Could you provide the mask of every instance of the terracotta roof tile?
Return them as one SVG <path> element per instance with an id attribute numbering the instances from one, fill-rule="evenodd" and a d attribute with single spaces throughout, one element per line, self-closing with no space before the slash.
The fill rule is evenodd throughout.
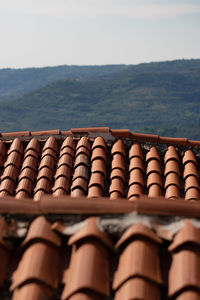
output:
<path id="1" fill-rule="evenodd" d="M 14 181 L 12 179 L 6 178 L 8 179 L 5 179 L 1 182 L 0 187 L 0 192 L 4 191 L 11 195 L 13 194 L 15 185 Z"/>
<path id="2" fill-rule="evenodd" d="M 180 170 L 178 162 L 173 160 L 169 160 L 165 165 L 164 176 L 166 176 L 170 173 L 176 173 L 179 177 L 180 175 Z"/>
<path id="3" fill-rule="evenodd" d="M 175 236 L 173 241 L 169 247 L 169 251 L 175 251 L 178 247 L 183 246 L 187 243 L 192 243 L 197 245 L 200 246 L 200 229 L 197 228 L 193 226 L 189 220 L 186 220 L 183 228 Z"/>
<path id="4" fill-rule="evenodd" d="M 95 159 L 92 163 L 91 172 L 93 173 L 98 172 L 103 174 L 105 178 L 106 176 L 106 166 L 104 160 L 100 159 Z"/>
<path id="5" fill-rule="evenodd" d="M 100 173 L 92 173 L 91 176 L 88 187 L 97 186 L 101 187 L 102 190 L 104 190 L 104 178 L 102 174 Z"/>
<path id="6" fill-rule="evenodd" d="M 112 135 L 119 138 L 132 138 L 132 134 L 129 129 L 113 129 L 115 130 L 110 130 Z"/>
<path id="7" fill-rule="evenodd" d="M 185 179 L 189 176 L 192 175 L 197 177 L 198 179 L 199 177 L 199 176 L 197 168 L 195 164 L 193 163 L 187 163 L 184 168 L 183 178 Z"/>
<path id="8" fill-rule="evenodd" d="M 162 176 L 161 166 L 160 164 L 157 160 L 153 159 L 149 161 L 147 165 L 146 175 L 148 176 L 149 175 L 154 172 L 160 174 Z"/>
<path id="9" fill-rule="evenodd" d="M 185 249 L 173 254 L 172 264 L 171 265 L 169 273 L 169 296 L 171 297 L 179 293 L 184 289 L 193 288 L 199 288 L 200 286 L 199 278 L 200 262 L 200 258 L 199 251 L 194 251 L 189 249 Z M 194 276 L 191 275 L 194 274 Z"/>
<path id="10" fill-rule="evenodd" d="M 125 182 L 125 176 L 124 172 L 120 169 L 113 169 L 111 172 L 110 176 L 111 182 L 114 178 L 118 178 L 121 179 L 124 184 Z"/>
<path id="11" fill-rule="evenodd" d="M 168 186 L 173 185 L 174 185 L 178 187 L 179 189 L 180 187 L 180 183 L 179 178 L 176 173 L 170 173 L 166 176 L 165 183 L 165 190 Z"/>
<path id="12" fill-rule="evenodd" d="M 25 285 L 16 289 L 13 294 L 12 299 L 13 300 L 27 300 L 25 299 L 34 300 L 53 299 L 55 296 L 52 290 L 44 284 L 38 282 L 36 283 L 28 283 Z"/>
<path id="13" fill-rule="evenodd" d="M 71 187 L 71 191 L 73 191 L 73 190 L 78 188 L 84 190 L 82 191 L 87 192 L 87 188 L 88 184 L 87 180 L 83 179 L 85 178 L 79 177 L 74 180 L 73 181 Z"/>
<path id="14" fill-rule="evenodd" d="M 74 160 L 70 155 L 66 154 L 63 154 L 59 159 L 57 166 L 57 168 L 58 168 L 64 165 L 69 166 L 67 167 L 72 168 L 73 162 L 74 164 Z M 81 156 L 80 154 L 79 158 L 80 160 L 80 156 Z M 77 164 L 78 166 L 78 161 Z"/>
<path id="15" fill-rule="evenodd" d="M 120 196 L 123 197 L 124 193 L 123 181 L 121 179 L 117 178 L 116 178 L 112 180 L 110 185 L 109 194 L 110 192 L 110 197 L 113 198 L 113 197 L 112 193 L 115 192 L 119 193 Z"/>
<path id="16" fill-rule="evenodd" d="M 16 180 L 18 173 L 18 168 L 14 165 L 9 165 L 9 166 L 5 168 L 3 173 L 1 177 L 1 181 L 2 181 L 7 178 L 9 178 L 13 180 L 13 181 L 17 181 Z"/>
<path id="17" fill-rule="evenodd" d="M 132 132 L 132 134 L 133 138 L 139 141 L 139 140 L 142 141 L 158 142 L 159 142 L 159 137 L 160 136 L 151 134 L 147 134 Z"/>
<path id="18" fill-rule="evenodd" d="M 32 156 L 27 156 L 24 160 L 22 166 L 21 171 L 25 168 L 29 168 L 35 171 L 36 170 L 37 162 L 37 158 L 36 158 Z"/>
<path id="19" fill-rule="evenodd" d="M 38 173 L 37 177 L 37 181 L 38 181 L 42 178 L 46 178 L 47 179 L 51 182 L 51 181 L 53 177 L 52 170 L 47 167 L 43 167 Z"/>
<path id="20" fill-rule="evenodd" d="M 161 160 L 158 152 L 155 146 L 153 146 L 149 151 L 146 156 L 146 162 L 147 164 L 150 160 L 154 159 L 159 161 L 157 162 L 161 162 Z"/>
<path id="21" fill-rule="evenodd" d="M 42 168 L 46 167 L 53 171 L 55 163 L 55 159 L 51 156 L 48 155 L 46 156 L 41 160 L 38 170 L 39 172 Z"/>
<path id="22" fill-rule="evenodd" d="M 155 300 L 159 300 L 161 299 L 160 294 L 159 287 L 155 284 L 149 281 L 144 279 L 145 278 L 133 277 L 135 278 L 131 278 L 127 281 L 116 291 L 115 296 L 115 300 L 127 299 L 128 300 L 136 299 Z"/>
<path id="23" fill-rule="evenodd" d="M 188 164 L 186 163 L 192 162 L 197 165 L 197 163 L 194 153 L 193 154 L 192 150 L 188 150 L 186 151 L 185 152 L 185 153 L 183 157 L 183 165 Z"/>
<path id="24" fill-rule="evenodd" d="M 130 172 L 135 169 L 139 169 L 144 172 L 144 168 L 143 163 L 141 159 L 137 157 L 132 157 L 134 158 L 131 158 L 129 166 L 129 172 Z"/>
<path id="25" fill-rule="evenodd" d="M 119 154 L 115 154 L 112 161 L 112 170 L 116 168 L 122 169 L 125 173 L 125 162 L 123 156 Z"/>
<path id="26" fill-rule="evenodd" d="M 155 184 L 160 186 L 161 188 L 162 186 L 162 179 L 160 175 L 161 174 L 159 174 L 155 172 L 152 173 L 151 172 L 147 178 L 147 187 L 150 188 L 150 186 Z"/>
<path id="27" fill-rule="evenodd" d="M 37 242 L 28 247 L 24 253 L 16 270 L 13 274 L 12 279 L 13 282 L 10 288 L 12 291 L 21 285 L 27 283 L 31 281 L 39 281 L 44 283 L 52 287 L 56 288 L 58 285 L 58 277 L 56 272 L 58 261 L 58 249 L 47 244 L 41 242 Z"/>
<path id="28" fill-rule="evenodd" d="M 75 150 L 75 143 L 72 137 L 69 137 L 65 138 L 65 139 L 62 144 L 60 151 L 61 149 L 61 151 L 64 150 L 64 149 L 69 147 L 70 148 L 73 150 Z"/>
<path id="29" fill-rule="evenodd" d="M 128 194 L 128 199 L 132 199 L 133 197 L 138 196 L 143 193 L 143 189 L 141 185 L 136 183 L 137 184 L 133 184 L 129 187 Z"/>
<path id="30" fill-rule="evenodd" d="M 102 188 L 101 187 L 97 185 L 95 185 L 91 186 L 88 190 L 88 198 L 92 198 L 101 197 L 103 196 Z"/>
<path id="31" fill-rule="evenodd" d="M 75 160 L 74 165 L 75 168 L 79 166 L 80 165 L 86 165 L 84 166 L 89 167 L 89 158 L 88 156 L 84 154 L 81 154 L 77 156 Z"/>
<path id="32" fill-rule="evenodd" d="M 159 142 L 169 144 L 176 144 L 185 146 L 188 145 L 188 139 L 186 138 L 182 138 L 166 137 L 160 137 L 159 140 Z"/>
<path id="33" fill-rule="evenodd" d="M 54 194 L 54 191 L 55 193 L 57 189 L 62 189 L 67 193 L 68 193 L 70 189 L 69 185 L 69 181 L 66 177 L 60 176 L 55 182 L 55 183 L 52 189 Z"/>
<path id="34" fill-rule="evenodd" d="M 42 135 L 46 136 L 53 135 L 58 135 L 60 134 L 60 130 L 56 129 L 57 130 L 50 130 L 36 131 L 31 131 L 31 136 L 44 136 Z"/>
<path id="35" fill-rule="evenodd" d="M 147 227 L 141 223 L 139 223 L 129 227 L 118 241 L 115 246 L 116 248 L 123 247 L 124 247 L 124 244 L 129 242 L 133 240 L 137 240 L 139 238 L 145 238 L 158 244 L 162 244 L 162 240 L 151 230 Z"/>
<path id="36" fill-rule="evenodd" d="M 12 152 L 8 157 L 4 165 L 5 168 L 11 165 L 16 166 L 16 168 L 19 168 L 21 161 L 21 155 L 17 152 Z"/>
<path id="37" fill-rule="evenodd" d="M 19 138 L 15 138 L 12 143 L 8 151 L 8 155 L 10 155 L 13 151 L 16 152 L 17 152 L 22 155 L 23 153 L 23 145 L 20 139 Z"/>
<path id="38" fill-rule="evenodd" d="M 32 138 L 29 142 L 25 150 L 25 153 L 28 151 L 32 150 L 38 153 L 40 152 L 40 144 L 37 138 Z"/>
<path id="39" fill-rule="evenodd" d="M 66 284 L 63 291 L 61 299 L 70 299 L 70 296 L 78 292 L 84 291 L 84 290 L 93 292 L 100 296 L 107 296 L 110 294 L 109 281 L 109 266 L 108 253 L 107 242 L 110 247 L 110 240 L 105 234 L 101 233 L 97 227 L 95 218 L 91 218 L 86 222 L 85 226 L 78 231 L 69 241 L 69 245 L 73 244 L 73 248 L 72 252 Z M 83 276 L 79 276 L 80 273 Z"/>
<path id="40" fill-rule="evenodd" d="M 32 186 L 33 188 L 33 182 L 28 179 L 29 178 L 24 178 L 24 179 L 20 181 L 16 189 L 16 196 L 18 198 L 20 197 L 18 196 L 17 195 L 20 191 L 26 191 L 24 192 L 28 193 L 29 197 L 31 196 Z"/>
<path id="41" fill-rule="evenodd" d="M 186 191 L 185 195 L 185 199 L 188 200 L 196 200 L 200 198 L 199 191 L 199 189 L 195 188 L 190 188 Z"/>
<path id="42" fill-rule="evenodd" d="M 42 191 L 47 192 L 50 190 L 50 186 L 51 184 L 49 180 L 50 179 L 44 178 L 42 178 L 38 180 L 35 187 L 34 191 L 35 193 L 40 190 L 44 190 Z"/>
<path id="43" fill-rule="evenodd" d="M 177 152 L 174 147 L 175 146 L 169 146 L 165 154 L 164 161 L 165 164 L 171 160 L 174 160 L 178 162 L 179 164 L 179 158 Z"/>
<path id="44" fill-rule="evenodd" d="M 179 198 L 180 196 L 180 192 L 178 187 L 174 185 L 169 185 L 166 189 L 165 193 L 165 197 L 168 198 Z"/>
<path id="45" fill-rule="evenodd" d="M 107 151 L 107 147 L 105 142 L 103 138 L 100 136 L 96 138 L 95 137 L 94 143 L 93 141 L 92 148 L 91 147 L 92 151 L 96 148 L 100 148 L 98 147 L 105 149 L 103 150 Z"/>
<path id="46" fill-rule="evenodd" d="M 130 173 L 129 186 L 131 186 L 133 184 L 140 184 L 143 188 L 144 184 L 144 180 L 143 173 L 140 171 L 142 170 L 136 169 L 131 172 Z"/>
<path id="47" fill-rule="evenodd" d="M 90 150 L 91 145 L 90 144 L 89 139 L 86 137 L 82 137 L 78 142 L 76 148 L 76 152 L 80 147 L 84 147 L 89 150 Z"/>
<path id="48" fill-rule="evenodd" d="M 48 148 L 42 152 L 41 158 L 42 160 L 45 156 L 49 155 L 47 156 L 52 156 L 55 160 L 56 158 L 56 152 L 53 150 L 49 148 Z"/>
<path id="49" fill-rule="evenodd" d="M 105 163 L 107 163 L 107 159 L 105 150 L 103 148 L 97 147 L 98 148 L 94 148 L 93 152 L 92 150 L 91 162 L 92 162 L 97 159 L 103 159 Z"/>
<path id="50" fill-rule="evenodd" d="M 161 186 L 157 184 L 152 184 L 149 188 L 148 192 L 148 196 L 151 197 L 157 197 L 162 195 L 162 193 Z"/>
<path id="51" fill-rule="evenodd" d="M 155 283 L 160 284 L 162 283 L 161 272 L 158 251 L 159 249 L 157 243 L 148 236 L 151 240 L 144 238 L 137 238 L 129 242 L 122 251 L 120 255 L 118 266 L 114 276 L 113 287 L 114 290 L 118 289 L 122 285 L 131 278 L 136 277 L 141 277 L 147 280 L 150 280 Z M 133 258 L 130 260 L 129 258 Z"/>
<path id="52" fill-rule="evenodd" d="M 54 176 L 55 177 L 55 181 L 58 177 L 62 176 L 67 177 L 65 178 L 70 179 L 71 175 L 71 169 L 70 167 L 65 165 L 61 165 L 60 167 L 56 169 L 56 172 Z"/>
<path id="53" fill-rule="evenodd" d="M 122 156 L 126 157 L 126 153 L 124 145 L 122 141 L 123 140 L 118 139 L 113 145 L 111 152 L 112 155 L 119 154 L 124 155 Z"/>
<path id="54" fill-rule="evenodd" d="M 199 182 L 197 178 L 195 177 L 197 176 L 190 176 L 186 178 L 185 183 L 185 191 L 186 191 L 191 188 L 194 188 L 199 189 Z"/>
<path id="55" fill-rule="evenodd" d="M 35 171 L 29 167 L 25 167 L 27 168 L 23 168 L 22 172 L 20 174 L 18 179 L 19 181 L 25 178 L 27 178 L 31 181 L 34 181 L 35 173 Z M 42 168 L 41 170 L 43 170 Z"/>
<path id="56" fill-rule="evenodd" d="M 180 295 L 176 297 L 176 300 L 198 300 L 200 296 L 200 292 L 195 290 L 190 290 L 188 291 L 183 291 Z"/>
<path id="57" fill-rule="evenodd" d="M 96 132 L 100 132 L 98 133 L 105 132 L 109 132 L 109 127 L 90 127 L 86 128 L 71 128 L 71 132 L 76 134 L 77 133 L 81 133 Z"/>
<path id="58" fill-rule="evenodd" d="M 74 180 L 79 177 L 83 178 L 87 181 L 89 177 L 89 172 L 87 171 L 89 171 L 87 167 L 84 165 L 79 165 L 75 170 L 73 176 L 73 180 Z"/>
<path id="59" fill-rule="evenodd" d="M 13 137 L 19 137 L 17 136 L 21 137 L 25 137 L 30 136 L 30 131 L 19 131 L 17 132 L 11 132 L 1 133 L 1 136 L 4 137 L 8 138 Z"/>
<path id="60" fill-rule="evenodd" d="M 130 149 L 129 152 L 129 159 L 132 159 L 133 157 L 137 157 L 141 159 L 142 161 L 143 159 L 143 154 L 140 144 L 133 144 Z"/>
<path id="61" fill-rule="evenodd" d="M 31 224 L 29 228 L 27 236 L 21 244 L 22 247 L 26 247 L 34 242 L 41 241 L 49 242 L 50 243 L 58 247 L 62 244 L 61 243 L 60 239 L 57 234 L 54 233 L 51 229 L 50 223 L 42 216 L 41 216 L 37 218 L 31 223 Z"/>

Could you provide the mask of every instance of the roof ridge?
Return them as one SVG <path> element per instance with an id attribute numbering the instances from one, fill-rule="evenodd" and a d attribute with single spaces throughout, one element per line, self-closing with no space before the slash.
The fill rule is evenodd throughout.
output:
<path id="1" fill-rule="evenodd" d="M 37 137 L 46 138 L 52 135 L 62 138 L 64 136 L 73 136 L 77 137 L 86 135 L 92 138 L 99 136 L 102 136 L 106 140 L 113 140 L 116 138 L 130 139 L 137 142 L 146 142 L 167 144 L 176 145 L 188 146 L 192 146 L 192 147 L 196 146 L 200 147 L 200 140 L 191 140 L 186 138 L 168 137 L 163 137 L 158 135 L 143 133 L 132 132 L 128 129 L 111 129 L 108 127 L 85 127 L 81 128 L 72 128 L 67 131 L 62 131 L 58 129 L 52 130 L 30 131 L 4 132 L 0 133 L 0 140 L 12 140 L 18 137 L 29 140 L 33 137 Z"/>

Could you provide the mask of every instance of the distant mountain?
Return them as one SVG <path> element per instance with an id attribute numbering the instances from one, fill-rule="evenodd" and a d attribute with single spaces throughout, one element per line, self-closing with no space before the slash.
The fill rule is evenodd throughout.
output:
<path id="1" fill-rule="evenodd" d="M 14 69 L 0 69 L 0 98 L 7 96 L 14 96 L 29 92 L 35 89 L 46 85 L 57 80 L 72 79 L 79 79 L 88 78 L 105 75 L 120 71 L 128 67 L 125 65 L 116 65 L 94 66 L 70 66 L 65 65 L 61 66 L 52 67 L 36 68 Z"/>
<path id="2" fill-rule="evenodd" d="M 180 136 L 196 139 L 200 139 L 200 60 L 176 60 L 178 61 L 156 63 L 142 64 L 135 66 L 120 66 L 116 72 L 104 73 L 104 76 L 91 76 L 67 80 L 58 80 L 24 95 L 21 95 L 14 100 L 4 101 L 0 102 L 0 131 L 19 130 L 33 130 L 59 128 L 62 129 L 68 129 L 72 127 L 101 126 L 108 126 L 112 128 L 128 128 L 136 131 L 153 133 L 168 136 Z"/>

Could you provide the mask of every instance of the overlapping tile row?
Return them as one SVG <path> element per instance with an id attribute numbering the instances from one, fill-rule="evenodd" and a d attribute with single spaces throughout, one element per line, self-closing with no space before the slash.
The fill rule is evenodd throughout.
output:
<path id="1" fill-rule="evenodd" d="M 38 172 L 36 181 L 36 185 L 34 189 L 34 200 L 36 201 L 40 199 L 45 193 L 49 193 L 51 188 L 53 176 L 53 173 L 55 165 L 57 153 L 57 149 L 58 147 L 56 139 L 53 137 L 49 137 L 45 143 L 43 148 L 42 151 L 40 163 L 38 168 Z"/>
<path id="2" fill-rule="evenodd" d="M 91 150 L 92 150 L 91 159 L 91 175 L 88 187 L 88 196 L 89 198 L 96 197 L 100 197 L 104 195 L 104 191 L 105 187 L 104 180 L 106 179 L 107 155 L 107 147 L 103 138 L 101 137 L 97 137 L 94 141 Z"/>
<path id="3" fill-rule="evenodd" d="M 185 185 L 184 184 L 185 194 L 185 199 L 188 200 L 195 200 L 199 199 L 199 176 L 197 168 L 198 166 L 197 161 L 193 152 L 191 151 L 193 150 L 186 150 L 184 154 L 182 163 L 183 163 L 184 168 L 183 177 Z"/>
<path id="4" fill-rule="evenodd" d="M 169 248 L 172 256 L 172 261 L 171 266 L 169 272 L 168 293 L 170 299 L 179 300 L 195 300 L 200 299 L 200 230 L 192 225 L 189 220 L 186 221 L 184 226 L 176 235 L 172 243 Z"/>
<path id="5" fill-rule="evenodd" d="M 153 146 L 148 152 L 146 155 L 146 163 L 147 167 L 146 171 L 147 179 L 147 183 L 148 195 L 151 197 L 161 196 L 162 194 L 163 187 L 162 178 L 161 163 L 161 159 L 159 154 L 155 146 Z"/>
<path id="6" fill-rule="evenodd" d="M 59 237 L 51 229 L 50 223 L 43 217 L 39 217 L 33 221 L 29 228 L 28 233 L 25 239 L 22 243 L 20 249 L 23 253 L 18 265 L 12 276 L 12 283 L 9 290 L 13 293 L 12 300 L 23 300 L 28 299 L 32 300 L 49 299 L 55 299 L 55 293 L 59 283 L 58 269 L 59 261 L 59 249 L 61 242 Z"/>
<path id="7" fill-rule="evenodd" d="M 165 169 L 164 173 L 165 179 L 165 197 L 170 199 L 179 198 L 180 196 L 180 163 L 178 154 L 174 147 L 175 146 L 169 146 L 167 151 L 166 151 L 164 159 Z"/>
<path id="8" fill-rule="evenodd" d="M 7 153 L 7 158 L 4 164 L 4 169 L 3 173 L 1 177 L 0 192 L 0 196 L 4 197 L 5 196 L 14 194 L 15 190 L 16 181 L 18 176 L 20 164 L 21 164 L 21 160 L 23 155 L 23 145 L 22 141 L 18 138 L 17 138 L 15 139 L 14 139 Z M 2 153 L 4 150 L 3 148 Z"/>
<path id="9" fill-rule="evenodd" d="M 75 144 L 74 140 L 70 137 L 67 137 L 63 142 L 60 149 L 60 153 L 57 165 L 56 172 L 54 178 L 53 194 L 55 196 L 59 196 L 67 194 L 69 194 L 70 188 L 70 182 L 72 174 L 72 167 L 74 162 Z"/>
<path id="10" fill-rule="evenodd" d="M 113 284 L 113 289 L 115 292 L 115 300 L 119 300 L 124 299 L 129 300 L 134 299 L 157 300 L 161 299 L 160 294 L 160 289 L 162 282 L 160 263 L 159 256 L 159 247 L 162 241 L 157 236 L 155 233 L 142 224 L 137 224 L 128 228 L 117 243 L 116 248 L 120 250 L 119 260 L 117 269 L 115 273 Z"/>
<path id="11" fill-rule="evenodd" d="M 23 141 L 16 137 L 13 141 L 1 141 L 0 146 L 1 179 L 0 188 L 0 197 L 12 195 L 19 199 L 28 198 L 32 197 L 36 201 L 46 194 L 52 194 L 55 196 L 60 196 L 70 194 L 74 197 L 78 196 L 99 197 L 109 196 L 114 199 L 123 197 L 133 201 L 141 194 L 147 194 L 151 197 L 155 197 L 163 195 L 167 198 L 172 199 L 183 197 L 187 200 L 195 200 L 199 199 L 199 171 L 198 162 L 199 156 L 196 149 L 182 149 L 174 146 L 162 147 L 159 145 L 155 145 L 139 143 L 131 143 L 121 139 L 106 143 L 102 137 L 90 138 L 84 136 L 80 138 L 67 137 L 64 139 L 57 139 L 54 135 L 44 139 L 33 138 L 28 141 Z"/>
<path id="12" fill-rule="evenodd" d="M 138 197 L 141 193 L 142 195 L 144 191 L 145 182 L 144 179 L 144 172 L 143 157 L 143 153 L 140 145 L 138 144 L 134 144 L 130 149 L 129 154 L 129 158 L 130 162 L 129 167 L 129 186 L 127 198 L 131 201 Z"/>
<path id="13" fill-rule="evenodd" d="M 33 138 L 28 144 L 24 152 L 24 157 L 22 165 L 20 174 L 18 180 L 18 184 L 16 188 L 16 198 L 21 199 L 25 198 L 29 198 L 31 197 L 33 188 L 36 171 L 37 167 L 38 159 L 40 151 L 40 145 L 37 139 Z"/>
<path id="14" fill-rule="evenodd" d="M 97 225 L 97 219 L 92 217 L 86 220 L 82 228 L 77 231 L 68 241 L 68 245 L 72 246 L 72 250 L 69 268 L 67 271 L 67 276 L 64 276 L 64 287 L 61 298 L 63 300 L 85 300 L 102 299 L 106 296 L 110 296 L 110 284 L 109 286 L 110 278 L 109 255 L 110 248 L 112 247 L 110 238 L 105 234 L 100 231 Z"/>
<path id="15" fill-rule="evenodd" d="M 75 157 L 74 168 L 74 172 L 72 180 L 71 189 L 71 196 L 73 197 L 77 197 L 86 195 L 88 190 L 89 169 L 90 167 L 90 149 L 91 147 L 89 139 L 86 137 L 82 137 L 78 142 L 76 146 Z"/>
<path id="16" fill-rule="evenodd" d="M 111 164 L 110 183 L 109 194 L 111 199 L 119 198 L 124 197 L 124 187 L 126 172 L 126 166 L 125 162 L 126 158 L 126 152 L 125 147 L 122 140 L 118 139 L 113 145 L 111 150 L 112 160 Z"/>

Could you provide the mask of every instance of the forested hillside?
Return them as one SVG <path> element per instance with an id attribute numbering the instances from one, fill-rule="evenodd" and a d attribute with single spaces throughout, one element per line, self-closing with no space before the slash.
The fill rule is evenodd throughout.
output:
<path id="1" fill-rule="evenodd" d="M 200 139 L 200 60 L 181 60 L 179 61 L 167 62 L 143 64 L 136 66 L 121 66 L 113 72 L 104 72 L 91 76 L 79 76 L 79 78 L 55 81 L 47 85 L 25 94 L 22 94 L 8 101 L 2 99 L 0 105 L 0 125 L 1 131 L 50 129 L 54 128 L 67 129 L 74 127 L 101 126 L 108 126 L 112 128 L 128 128 L 136 131 L 153 133 L 166 136 L 176 136 Z"/>

